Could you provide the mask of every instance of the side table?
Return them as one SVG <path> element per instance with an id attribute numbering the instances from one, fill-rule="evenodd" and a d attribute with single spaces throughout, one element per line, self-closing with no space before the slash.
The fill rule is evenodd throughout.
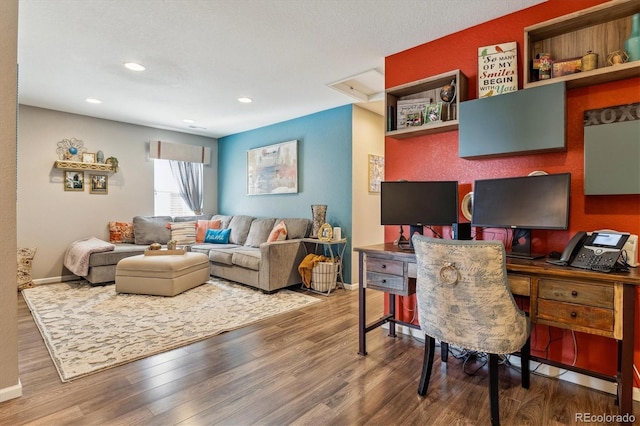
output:
<path id="1" fill-rule="evenodd" d="M 302 241 L 306 254 L 321 254 L 330 258 L 332 262 L 337 264 L 337 273 L 336 288 L 340 287 L 344 290 L 343 269 L 343 259 L 348 239 L 344 238 L 338 240 L 322 241 L 316 238 L 304 238 Z M 302 287 L 300 287 L 309 291 L 328 296 L 331 292 L 332 288 L 329 288 L 327 292 L 320 291 L 310 288 L 305 287 L 303 282 Z"/>

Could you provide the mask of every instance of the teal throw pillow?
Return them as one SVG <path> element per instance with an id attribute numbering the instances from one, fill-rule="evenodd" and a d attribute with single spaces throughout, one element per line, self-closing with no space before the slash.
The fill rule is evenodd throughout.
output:
<path id="1" fill-rule="evenodd" d="M 223 244 L 229 244 L 229 237 L 231 230 L 230 228 L 226 229 L 208 229 L 205 235 L 204 243 Z"/>

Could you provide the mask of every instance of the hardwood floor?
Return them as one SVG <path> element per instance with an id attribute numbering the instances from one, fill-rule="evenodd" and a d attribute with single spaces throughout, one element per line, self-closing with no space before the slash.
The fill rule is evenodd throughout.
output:
<path id="1" fill-rule="evenodd" d="M 369 332 L 367 341 L 368 357 L 357 356 L 358 292 L 338 290 L 318 304 L 175 350 L 88 376 L 69 383 L 62 384 L 23 298 L 18 298 L 20 374 L 24 396 L 0 404 L 0 425 L 246 425 L 253 424 L 276 425 L 466 425 L 489 424 L 488 380 L 486 367 L 472 377 L 463 372 L 461 361 L 451 356 L 447 366 L 437 354 L 429 392 L 425 398 L 418 396 L 417 389 L 423 353 L 423 344 L 410 336 L 388 337 L 382 328 Z M 530 390 L 521 388 L 519 372 L 512 367 L 502 366 L 500 376 L 500 412 L 503 425 L 551 425 L 576 424 L 575 413 L 617 414 L 613 396 L 558 380 L 532 375 Z M 382 293 L 370 291 L 368 295 L 369 321 L 382 312 Z M 640 407 L 634 402 L 636 416 L 640 416 Z"/>

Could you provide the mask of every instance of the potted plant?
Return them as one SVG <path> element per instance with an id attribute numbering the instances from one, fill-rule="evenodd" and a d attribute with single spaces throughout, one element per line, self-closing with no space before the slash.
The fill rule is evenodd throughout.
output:
<path id="1" fill-rule="evenodd" d="M 170 250 L 176 250 L 177 246 L 177 241 L 172 239 L 167 242 L 167 249 Z"/>

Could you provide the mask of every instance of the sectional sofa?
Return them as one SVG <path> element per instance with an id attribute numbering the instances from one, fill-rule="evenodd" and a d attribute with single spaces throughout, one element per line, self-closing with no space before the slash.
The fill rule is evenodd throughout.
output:
<path id="1" fill-rule="evenodd" d="M 227 230 L 228 241 L 213 243 L 209 242 L 182 244 L 188 250 L 207 254 L 210 261 L 210 274 L 254 287 L 268 293 L 302 282 L 297 268 L 306 254 L 302 239 L 309 235 L 312 221 L 306 218 L 259 218 L 246 215 L 215 215 L 213 216 L 186 216 L 182 217 L 160 216 L 135 216 L 131 225 L 133 236 L 118 242 L 111 239 L 115 246 L 115 250 L 90 254 L 88 274 L 85 278 L 94 285 L 114 282 L 117 262 L 124 258 L 141 254 L 153 243 L 166 244 L 172 237 L 172 229 L 186 229 L 193 223 L 197 226 L 206 223 L 215 223 L 220 230 Z M 269 238 L 273 236 L 276 226 L 280 230 L 285 229 L 284 234 L 280 231 L 278 240 L 269 242 Z"/>

